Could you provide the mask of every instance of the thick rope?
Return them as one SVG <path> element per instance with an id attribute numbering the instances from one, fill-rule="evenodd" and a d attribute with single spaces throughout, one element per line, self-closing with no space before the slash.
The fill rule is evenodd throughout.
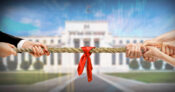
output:
<path id="1" fill-rule="evenodd" d="M 124 47 L 120 47 L 122 48 L 95 48 L 90 51 L 92 53 L 121 53 L 126 51 L 126 48 Z M 83 50 L 80 48 L 48 48 L 48 51 L 52 53 L 83 53 Z M 14 49 L 15 51 L 19 53 L 24 52 L 33 52 L 32 49 L 20 48 L 22 49 Z"/>

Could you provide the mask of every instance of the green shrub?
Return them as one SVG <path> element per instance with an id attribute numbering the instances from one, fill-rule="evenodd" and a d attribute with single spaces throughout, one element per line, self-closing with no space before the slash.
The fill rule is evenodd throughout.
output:
<path id="1" fill-rule="evenodd" d="M 135 70 L 139 68 L 139 65 L 136 59 L 134 59 L 130 62 L 129 67 L 134 70 Z"/>
<path id="2" fill-rule="evenodd" d="M 6 68 L 4 64 L 3 65 L 3 61 L 0 61 L 0 71 L 6 71 Z"/>
<path id="3" fill-rule="evenodd" d="M 22 62 L 20 67 L 24 70 L 28 70 L 30 66 L 30 63 L 28 61 L 24 61 Z"/>
<path id="4" fill-rule="evenodd" d="M 7 61 L 7 66 L 8 70 L 14 71 L 15 69 L 16 71 L 17 66 L 17 62 L 13 61 Z"/>
<path id="5" fill-rule="evenodd" d="M 167 63 L 165 67 L 165 69 L 169 70 L 173 70 L 174 67 L 171 65 Z"/>
<path id="6" fill-rule="evenodd" d="M 141 64 L 144 69 L 149 70 L 151 66 L 151 63 L 147 61 L 141 60 Z"/>
<path id="7" fill-rule="evenodd" d="M 38 70 L 43 69 L 43 63 L 40 61 L 36 61 L 33 65 L 34 69 Z"/>
<path id="8" fill-rule="evenodd" d="M 154 62 L 155 69 L 159 70 L 162 69 L 163 61 L 161 60 Z"/>

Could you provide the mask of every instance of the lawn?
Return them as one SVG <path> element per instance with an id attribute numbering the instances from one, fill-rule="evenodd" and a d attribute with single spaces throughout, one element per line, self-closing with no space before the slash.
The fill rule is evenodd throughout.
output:
<path id="1" fill-rule="evenodd" d="M 54 73 L 45 73 L 41 71 L 40 72 L 34 71 L 30 72 L 30 71 L 28 72 L 22 71 L 20 72 L 0 72 L 0 85 L 5 85 L 20 84 L 31 84 L 42 81 L 58 77 L 66 75 L 67 74 L 62 74 L 56 73 L 58 74 Z"/>
<path id="2" fill-rule="evenodd" d="M 129 73 L 110 73 L 109 75 L 120 77 L 131 79 L 140 81 L 148 83 L 175 83 L 175 72 L 131 72 Z"/>

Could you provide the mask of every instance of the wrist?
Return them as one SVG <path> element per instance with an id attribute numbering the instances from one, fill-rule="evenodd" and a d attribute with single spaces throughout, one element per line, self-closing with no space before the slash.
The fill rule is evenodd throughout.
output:
<path id="1" fill-rule="evenodd" d="M 22 48 L 24 44 L 26 41 L 27 40 L 20 40 L 17 45 L 17 48 Z"/>

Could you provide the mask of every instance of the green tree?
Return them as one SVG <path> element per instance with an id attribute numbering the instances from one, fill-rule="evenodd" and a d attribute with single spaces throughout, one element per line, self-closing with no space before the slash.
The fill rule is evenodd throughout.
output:
<path id="1" fill-rule="evenodd" d="M 43 63 L 40 61 L 36 61 L 33 65 L 34 69 L 38 70 L 43 69 Z"/>
<path id="2" fill-rule="evenodd" d="M 163 61 L 161 60 L 154 62 L 154 65 L 157 70 L 158 70 L 162 69 Z"/>
<path id="3" fill-rule="evenodd" d="M 23 61 L 20 66 L 23 70 L 28 70 L 30 66 L 30 63 L 27 61 Z"/>
<path id="4" fill-rule="evenodd" d="M 150 62 L 142 60 L 141 59 L 141 64 L 144 69 L 149 70 L 151 65 Z"/>
<path id="5" fill-rule="evenodd" d="M 17 66 L 17 62 L 13 61 L 7 61 L 7 66 L 8 70 L 14 71 L 15 69 L 16 71 Z"/>
<path id="6" fill-rule="evenodd" d="M 139 68 L 139 65 L 136 59 L 134 59 L 130 62 L 129 67 L 134 70 L 135 70 Z"/>

